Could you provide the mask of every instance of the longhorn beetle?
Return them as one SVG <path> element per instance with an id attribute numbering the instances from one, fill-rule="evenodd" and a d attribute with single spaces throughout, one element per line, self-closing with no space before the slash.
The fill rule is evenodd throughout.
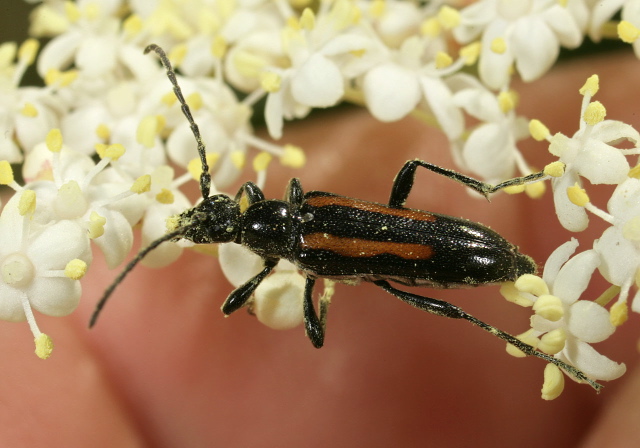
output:
<path id="1" fill-rule="evenodd" d="M 159 56 L 195 138 L 202 165 L 200 187 L 203 199 L 199 204 L 174 217 L 169 232 L 140 251 L 107 289 L 97 305 L 88 326 L 93 326 L 110 295 L 139 261 L 164 241 L 184 239 L 200 244 L 235 242 L 243 245 L 264 259 L 263 270 L 232 292 L 221 306 L 223 314 L 228 315 L 247 305 L 254 291 L 282 258 L 292 261 L 306 276 L 303 304 L 303 312 L 306 334 L 317 349 L 323 346 L 329 300 L 319 300 L 319 318 L 312 300 L 314 284 L 319 277 L 352 283 L 363 281 L 371 282 L 408 304 L 435 315 L 466 320 L 516 347 L 527 355 L 532 355 L 554 364 L 579 381 L 589 383 L 596 391 L 602 387 L 579 370 L 470 315 L 453 304 L 397 289 L 389 281 L 408 286 L 425 286 L 443 288 L 486 285 L 515 280 L 521 275 L 536 273 L 535 262 L 498 234 L 481 224 L 463 219 L 403 207 L 412 188 L 417 168 L 422 167 L 461 183 L 486 196 L 508 186 L 527 184 L 546 177 L 542 172 L 508 180 L 494 186 L 420 160 L 407 161 L 395 178 L 388 204 L 380 204 L 318 191 L 304 193 L 298 178 L 290 179 L 284 200 L 266 200 L 260 188 L 252 182 L 245 182 L 233 199 L 223 194 L 209 195 L 211 180 L 201 135 L 177 82 L 175 73 L 164 51 L 152 43 L 144 52 L 154 51 Z M 242 212 L 239 201 L 245 195 L 249 206 Z"/>

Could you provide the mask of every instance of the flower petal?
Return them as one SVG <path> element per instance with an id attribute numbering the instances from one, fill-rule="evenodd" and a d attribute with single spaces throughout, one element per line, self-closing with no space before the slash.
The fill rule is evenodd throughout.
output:
<path id="1" fill-rule="evenodd" d="M 344 81 L 340 71 L 334 62 L 321 54 L 316 53 L 309 57 L 299 69 L 295 73 L 291 81 L 291 91 L 294 99 L 298 102 L 311 107 L 327 107 L 335 105 L 342 97 L 344 93 Z"/>
<path id="2" fill-rule="evenodd" d="M 594 302 L 586 300 L 579 300 L 570 307 L 570 312 L 568 318 L 568 331 L 581 340 L 588 343 L 595 343 L 605 340 L 615 332 L 615 327 L 611 324 L 609 312 L 602 306 Z"/>
<path id="3" fill-rule="evenodd" d="M 599 353 L 590 345 L 584 342 L 571 338 L 567 343 L 563 352 L 566 357 L 568 362 L 584 372 L 587 376 L 595 380 L 601 380 L 610 381 L 618 378 L 626 372 L 626 367 L 624 363 L 617 363 Z"/>
<path id="4" fill-rule="evenodd" d="M 581 295 L 586 289 L 591 279 L 593 273 L 600 263 L 600 258 L 596 251 L 592 250 L 588 250 L 575 256 L 567 261 L 560 270 L 552 286 L 552 294 L 560 298 L 564 304 L 571 304 L 577 301 Z"/>
<path id="5" fill-rule="evenodd" d="M 383 64 L 369 71 L 365 76 L 363 82 L 363 90 L 367 107 L 374 117 L 381 121 L 387 122 L 399 120 L 413 110 L 420 100 L 421 94 L 420 87 L 414 73 L 396 64 Z"/>

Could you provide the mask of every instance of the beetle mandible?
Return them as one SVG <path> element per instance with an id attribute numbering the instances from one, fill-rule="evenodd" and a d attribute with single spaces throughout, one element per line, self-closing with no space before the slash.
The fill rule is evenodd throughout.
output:
<path id="1" fill-rule="evenodd" d="M 425 286 L 441 288 L 487 285 L 516 280 L 520 275 L 536 273 L 536 263 L 493 230 L 473 221 L 404 207 L 413 185 L 417 168 L 422 167 L 461 183 L 485 196 L 507 187 L 539 181 L 545 177 L 544 171 L 490 185 L 459 173 L 417 159 L 406 162 L 394 180 L 388 204 L 374 203 L 321 191 L 304 192 L 298 179 L 290 179 L 284 200 L 266 200 L 258 185 L 246 181 L 233 199 L 224 194 L 209 195 L 211 180 L 202 138 L 179 86 L 173 69 L 164 51 L 153 43 L 144 52 L 154 51 L 159 56 L 195 138 L 202 165 L 200 180 L 203 201 L 171 219 L 168 233 L 140 251 L 107 289 L 97 305 L 90 321 L 90 328 L 94 325 L 104 305 L 117 286 L 144 256 L 165 241 L 184 239 L 200 244 L 235 242 L 244 246 L 263 258 L 264 266 L 259 273 L 231 293 L 220 308 L 226 316 L 248 304 L 253 293 L 282 258 L 292 261 L 306 276 L 303 302 L 304 330 L 314 346 L 319 349 L 324 343 L 328 300 L 320 298 L 318 316 L 313 303 L 313 290 L 317 278 L 327 278 L 352 284 L 361 281 L 371 282 L 408 304 L 435 315 L 466 320 L 511 344 L 526 354 L 540 358 L 556 365 L 578 381 L 588 383 L 597 390 L 602 387 L 579 370 L 472 316 L 453 304 L 443 301 L 407 292 L 392 286 L 390 281 L 407 286 Z M 242 212 L 239 201 L 245 196 L 249 206 Z"/>

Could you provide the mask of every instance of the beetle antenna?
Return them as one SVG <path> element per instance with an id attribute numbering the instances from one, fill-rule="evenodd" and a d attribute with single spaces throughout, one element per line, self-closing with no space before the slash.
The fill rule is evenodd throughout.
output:
<path id="1" fill-rule="evenodd" d="M 91 317 L 89 324 L 89 328 L 92 328 L 96 323 L 101 311 L 116 288 L 124 279 L 133 268 L 150 252 L 156 248 L 162 243 L 177 237 L 184 235 L 188 226 L 184 227 L 181 227 L 172 232 L 166 234 L 150 243 L 148 246 L 139 251 L 137 255 L 130 261 L 122 271 L 105 291 L 102 297 L 97 304 Z"/>
<path id="2" fill-rule="evenodd" d="M 171 63 L 168 58 L 164 50 L 156 44 L 150 44 L 144 49 L 144 54 L 154 51 L 158 56 L 166 71 L 167 76 L 173 86 L 174 93 L 180 103 L 182 112 L 188 121 L 192 132 L 197 143 L 197 149 L 201 160 L 202 168 L 202 172 L 200 176 L 200 187 L 203 200 L 209 196 L 211 183 L 211 176 L 209 172 L 209 167 L 206 158 L 206 150 L 197 124 L 193 118 L 189 107 L 185 100 L 181 89 L 177 81 L 176 75 Z"/>

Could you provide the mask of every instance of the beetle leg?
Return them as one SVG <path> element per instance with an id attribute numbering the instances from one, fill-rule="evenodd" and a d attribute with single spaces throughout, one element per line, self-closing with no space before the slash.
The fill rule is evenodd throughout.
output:
<path id="1" fill-rule="evenodd" d="M 555 365 L 564 371 L 579 382 L 587 382 L 598 392 L 603 386 L 589 378 L 580 370 L 554 357 L 539 351 L 509 334 L 472 316 L 453 304 L 423 296 L 410 293 L 394 288 L 386 280 L 381 280 L 373 282 L 378 286 L 403 301 L 421 310 L 437 315 L 452 318 L 460 318 L 468 321 L 514 346 L 525 354 L 537 357 Z"/>
<path id="2" fill-rule="evenodd" d="M 252 294 L 258 286 L 274 268 L 277 264 L 279 260 L 277 259 L 265 259 L 265 266 L 262 271 L 232 292 L 226 299 L 221 308 L 222 311 L 226 316 L 237 310 L 245 305 Z"/>
<path id="3" fill-rule="evenodd" d="M 415 159 L 406 162 L 395 178 L 390 197 L 389 205 L 393 207 L 403 207 L 413 186 L 417 167 L 420 166 L 458 182 L 478 192 L 487 198 L 491 194 L 506 187 L 531 183 L 542 179 L 547 176 L 543 171 L 535 173 L 522 177 L 518 177 L 504 181 L 496 185 L 491 185 L 452 170 L 446 169 L 430 163 L 421 160 Z"/>
<path id="4" fill-rule="evenodd" d="M 293 177 L 289 182 L 285 194 L 285 201 L 286 201 L 296 206 L 300 206 L 302 204 L 304 193 L 300 183 L 299 179 Z"/>
<path id="5" fill-rule="evenodd" d="M 326 318 L 329 302 L 328 300 L 321 300 L 319 304 L 320 310 L 320 319 L 317 315 L 313 303 L 313 290 L 316 279 L 307 276 L 306 281 L 304 295 L 303 307 L 305 330 L 307 336 L 311 341 L 315 348 L 320 348 L 323 346 L 326 326 Z"/>
<path id="6" fill-rule="evenodd" d="M 247 197 L 249 205 L 265 200 L 264 195 L 262 191 L 254 182 L 248 181 L 241 186 L 236 195 L 234 201 L 239 202 L 243 194 Z"/>

